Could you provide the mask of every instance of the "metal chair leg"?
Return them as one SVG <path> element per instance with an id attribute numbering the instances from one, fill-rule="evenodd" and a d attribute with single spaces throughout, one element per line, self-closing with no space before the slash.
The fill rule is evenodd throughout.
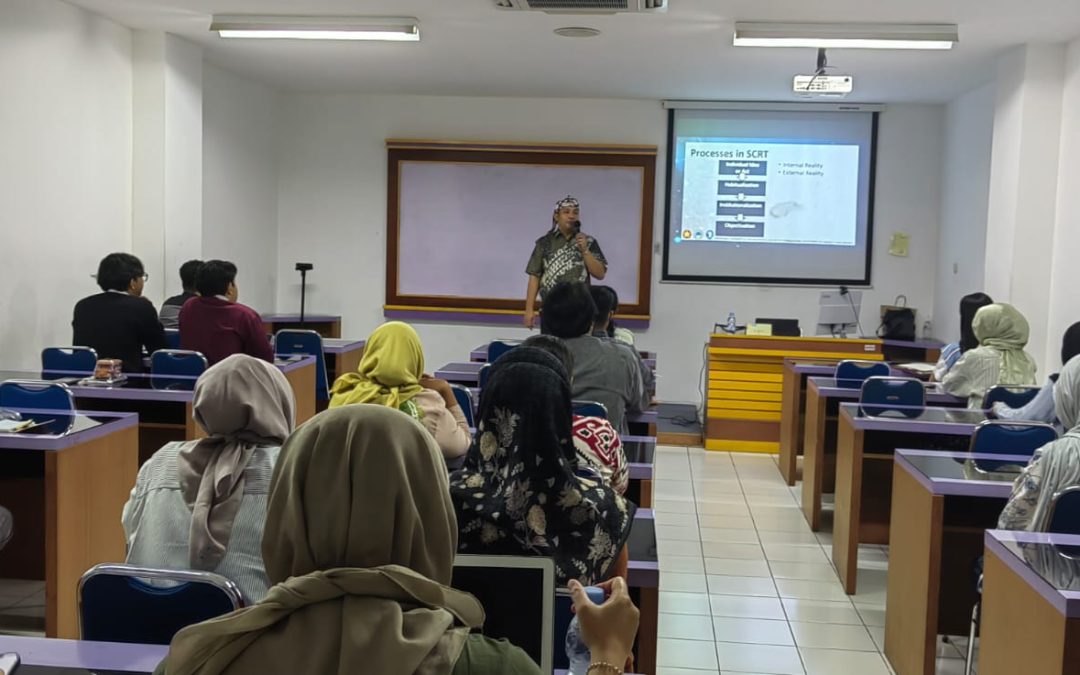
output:
<path id="1" fill-rule="evenodd" d="M 966 652 L 965 667 L 964 671 L 965 675 L 971 675 L 973 666 L 974 654 L 974 645 L 979 625 L 981 601 L 976 603 L 973 608 L 967 648 Z"/>

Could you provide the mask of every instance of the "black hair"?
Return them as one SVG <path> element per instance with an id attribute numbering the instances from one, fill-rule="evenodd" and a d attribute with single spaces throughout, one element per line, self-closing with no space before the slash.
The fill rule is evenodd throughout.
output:
<path id="1" fill-rule="evenodd" d="M 179 270 L 183 291 L 194 291 L 196 287 L 198 273 L 204 264 L 202 260 L 190 260 L 182 264 Z"/>
<path id="2" fill-rule="evenodd" d="M 585 335 L 590 331 L 596 311 L 596 306 L 586 285 L 580 282 L 561 282 L 544 296 L 541 311 L 541 325 L 543 333 L 565 339 L 573 338 Z"/>
<path id="3" fill-rule="evenodd" d="M 225 294 L 228 290 L 229 285 L 235 281 L 237 268 L 232 262 L 219 260 L 211 260 L 204 263 L 197 272 L 196 287 L 201 296 L 210 297 Z"/>
<path id="4" fill-rule="evenodd" d="M 1063 338 L 1062 351 L 1062 361 L 1063 365 L 1069 362 L 1071 359 L 1080 354 L 1080 321 L 1071 325 L 1066 331 Z"/>
<path id="5" fill-rule="evenodd" d="M 553 356 L 561 362 L 567 373 L 572 375 L 573 371 L 574 363 L 573 355 L 569 348 L 563 340 L 553 335 L 540 334 L 531 336 L 523 342 L 521 346 L 535 348 L 546 352 Z"/>
<path id="6" fill-rule="evenodd" d="M 984 293 L 978 292 L 964 296 L 960 302 L 960 346 L 961 352 L 966 352 L 979 346 L 979 342 L 974 333 L 972 326 L 972 322 L 978 310 L 985 306 L 993 304 L 991 297 Z"/>
<path id="7" fill-rule="evenodd" d="M 614 290 L 607 286 L 590 286 L 590 292 L 597 309 L 594 319 L 594 326 L 598 326 L 602 324 L 607 324 L 606 329 L 606 334 L 611 338 L 614 333 L 614 329 L 612 315 L 617 310 L 618 304 L 618 297 Z"/>
<path id="8" fill-rule="evenodd" d="M 99 286 L 103 291 L 116 290 L 125 292 L 129 290 L 132 281 L 144 275 L 145 271 L 142 263 L 136 256 L 126 253 L 112 253 L 103 258 L 99 264 L 96 280 Z"/>

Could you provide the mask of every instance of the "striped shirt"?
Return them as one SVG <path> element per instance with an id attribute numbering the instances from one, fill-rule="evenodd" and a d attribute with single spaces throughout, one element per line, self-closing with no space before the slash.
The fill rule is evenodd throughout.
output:
<path id="1" fill-rule="evenodd" d="M 164 446 L 140 469 L 135 486 L 123 511 L 122 520 L 127 542 L 127 563 L 146 567 L 189 570 L 189 535 L 191 524 L 191 513 L 180 490 L 178 464 L 178 454 L 188 444 L 175 441 Z M 244 495 L 232 529 L 225 556 L 214 571 L 239 585 L 247 605 L 262 600 L 269 587 L 263 563 L 261 546 L 271 477 L 280 447 L 256 447 L 245 470 Z"/>
<path id="2" fill-rule="evenodd" d="M 934 380 L 941 382 L 944 378 L 960 358 L 962 354 L 961 348 L 959 342 L 954 342 L 945 346 L 940 353 L 940 357 L 934 369 Z"/>

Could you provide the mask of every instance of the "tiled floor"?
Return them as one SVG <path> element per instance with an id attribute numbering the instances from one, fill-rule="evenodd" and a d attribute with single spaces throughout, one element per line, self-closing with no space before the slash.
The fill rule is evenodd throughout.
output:
<path id="1" fill-rule="evenodd" d="M 661 568 L 658 675 L 754 674 L 791 675 L 888 675 L 892 672 L 883 656 L 887 551 L 881 546 L 863 546 L 860 551 L 859 594 L 847 597 L 838 581 L 830 559 L 830 532 L 811 533 L 798 506 L 802 487 L 788 488 L 781 479 L 774 456 L 712 452 L 678 447 L 660 447 L 657 454 L 654 496 Z M 963 671 L 962 651 L 951 642 L 939 646 L 938 675 L 960 675 Z"/>

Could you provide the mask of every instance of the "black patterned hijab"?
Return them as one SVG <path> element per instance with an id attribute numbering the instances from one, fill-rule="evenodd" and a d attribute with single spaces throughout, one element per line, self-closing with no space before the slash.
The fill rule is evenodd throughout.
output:
<path id="1" fill-rule="evenodd" d="M 604 483 L 574 475 L 577 462 L 572 439 L 572 410 L 569 377 L 556 358 L 534 347 L 517 347 L 499 358 L 482 393 L 478 429 L 463 468 L 451 477 L 451 496 L 458 519 L 460 553 L 546 556 L 554 559 L 558 584 L 576 579 L 587 585 L 603 580 L 620 553 L 628 537 L 636 508 Z"/>

